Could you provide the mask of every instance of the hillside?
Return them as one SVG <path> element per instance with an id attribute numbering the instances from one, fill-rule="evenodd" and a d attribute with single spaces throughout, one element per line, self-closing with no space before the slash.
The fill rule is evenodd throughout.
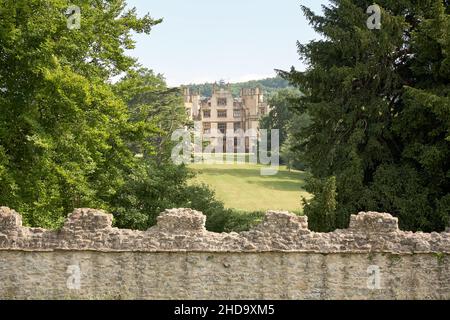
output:
<path id="1" fill-rule="evenodd" d="M 242 88 L 251 88 L 260 87 L 268 97 L 275 92 L 281 89 L 289 87 L 289 83 L 285 80 L 280 77 L 274 77 L 260 80 L 254 80 L 246 82 L 236 83 L 232 83 L 231 86 L 233 95 L 238 97 Z M 190 84 L 186 86 L 194 90 L 199 90 L 202 96 L 212 96 L 212 91 L 213 83 L 205 83 L 203 84 Z"/>

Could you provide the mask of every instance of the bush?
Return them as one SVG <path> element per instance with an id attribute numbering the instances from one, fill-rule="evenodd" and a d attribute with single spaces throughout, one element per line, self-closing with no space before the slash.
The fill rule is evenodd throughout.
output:
<path id="1" fill-rule="evenodd" d="M 308 219 L 310 230 L 318 232 L 332 232 L 336 227 L 336 199 L 337 195 L 336 190 L 336 177 L 331 177 L 327 179 L 318 179 L 311 177 L 308 180 L 308 191 L 316 195 L 310 202 L 303 198 L 304 208 L 304 212 Z"/>
<path id="2" fill-rule="evenodd" d="M 223 203 L 215 198 L 215 193 L 205 184 L 189 186 L 187 190 L 188 193 L 187 198 L 188 200 L 185 206 L 201 212 L 206 215 L 207 218 L 206 227 L 208 231 L 220 233 L 225 232 L 240 232 L 249 230 L 253 226 L 259 223 L 264 216 L 264 212 L 247 212 L 230 209 L 226 209 Z"/>
<path id="3" fill-rule="evenodd" d="M 264 212 L 247 212 L 230 209 L 226 209 L 221 212 L 217 212 L 210 216 L 207 222 L 207 228 L 209 231 L 221 233 L 224 232 L 241 232 L 250 230 L 254 226 L 260 223 L 264 216 Z"/>

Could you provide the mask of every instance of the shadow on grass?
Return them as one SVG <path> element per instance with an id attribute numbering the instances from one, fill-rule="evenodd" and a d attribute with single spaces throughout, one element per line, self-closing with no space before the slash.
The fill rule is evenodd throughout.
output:
<path id="1" fill-rule="evenodd" d="M 246 183 L 257 185 L 264 188 L 269 190 L 288 191 L 304 191 L 303 186 L 304 188 L 304 182 L 300 181 L 296 182 L 285 181 L 281 180 L 271 180 L 269 181 L 249 181 Z"/>

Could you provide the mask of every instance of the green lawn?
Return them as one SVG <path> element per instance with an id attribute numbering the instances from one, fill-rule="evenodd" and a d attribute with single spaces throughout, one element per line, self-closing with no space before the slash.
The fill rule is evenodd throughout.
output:
<path id="1" fill-rule="evenodd" d="M 309 197 L 309 195 L 303 188 L 304 184 L 305 172 L 293 171 L 289 172 L 285 167 L 281 167 L 277 175 L 273 176 L 261 176 L 260 170 L 263 166 L 251 164 L 214 165 L 204 164 L 194 164 L 189 166 L 197 175 L 193 182 L 198 182 L 207 184 L 215 191 L 218 199 L 224 202 L 226 207 L 240 210 L 249 211 L 284 210 L 298 213 L 302 211 L 301 196 Z"/>

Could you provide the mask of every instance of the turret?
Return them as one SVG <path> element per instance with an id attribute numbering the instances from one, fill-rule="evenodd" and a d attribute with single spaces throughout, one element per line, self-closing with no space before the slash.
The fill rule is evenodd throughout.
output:
<path id="1" fill-rule="evenodd" d="M 241 91 L 241 97 L 245 108 L 251 113 L 249 114 L 254 116 L 258 115 L 258 109 L 260 105 L 264 102 L 264 97 L 262 91 L 259 87 L 255 87 L 257 88 L 243 88 Z"/>
<path id="2" fill-rule="evenodd" d="M 184 87 L 183 90 L 185 108 L 190 118 L 197 117 L 199 113 L 200 107 L 200 95 L 199 90 L 192 90 L 188 87 Z"/>

